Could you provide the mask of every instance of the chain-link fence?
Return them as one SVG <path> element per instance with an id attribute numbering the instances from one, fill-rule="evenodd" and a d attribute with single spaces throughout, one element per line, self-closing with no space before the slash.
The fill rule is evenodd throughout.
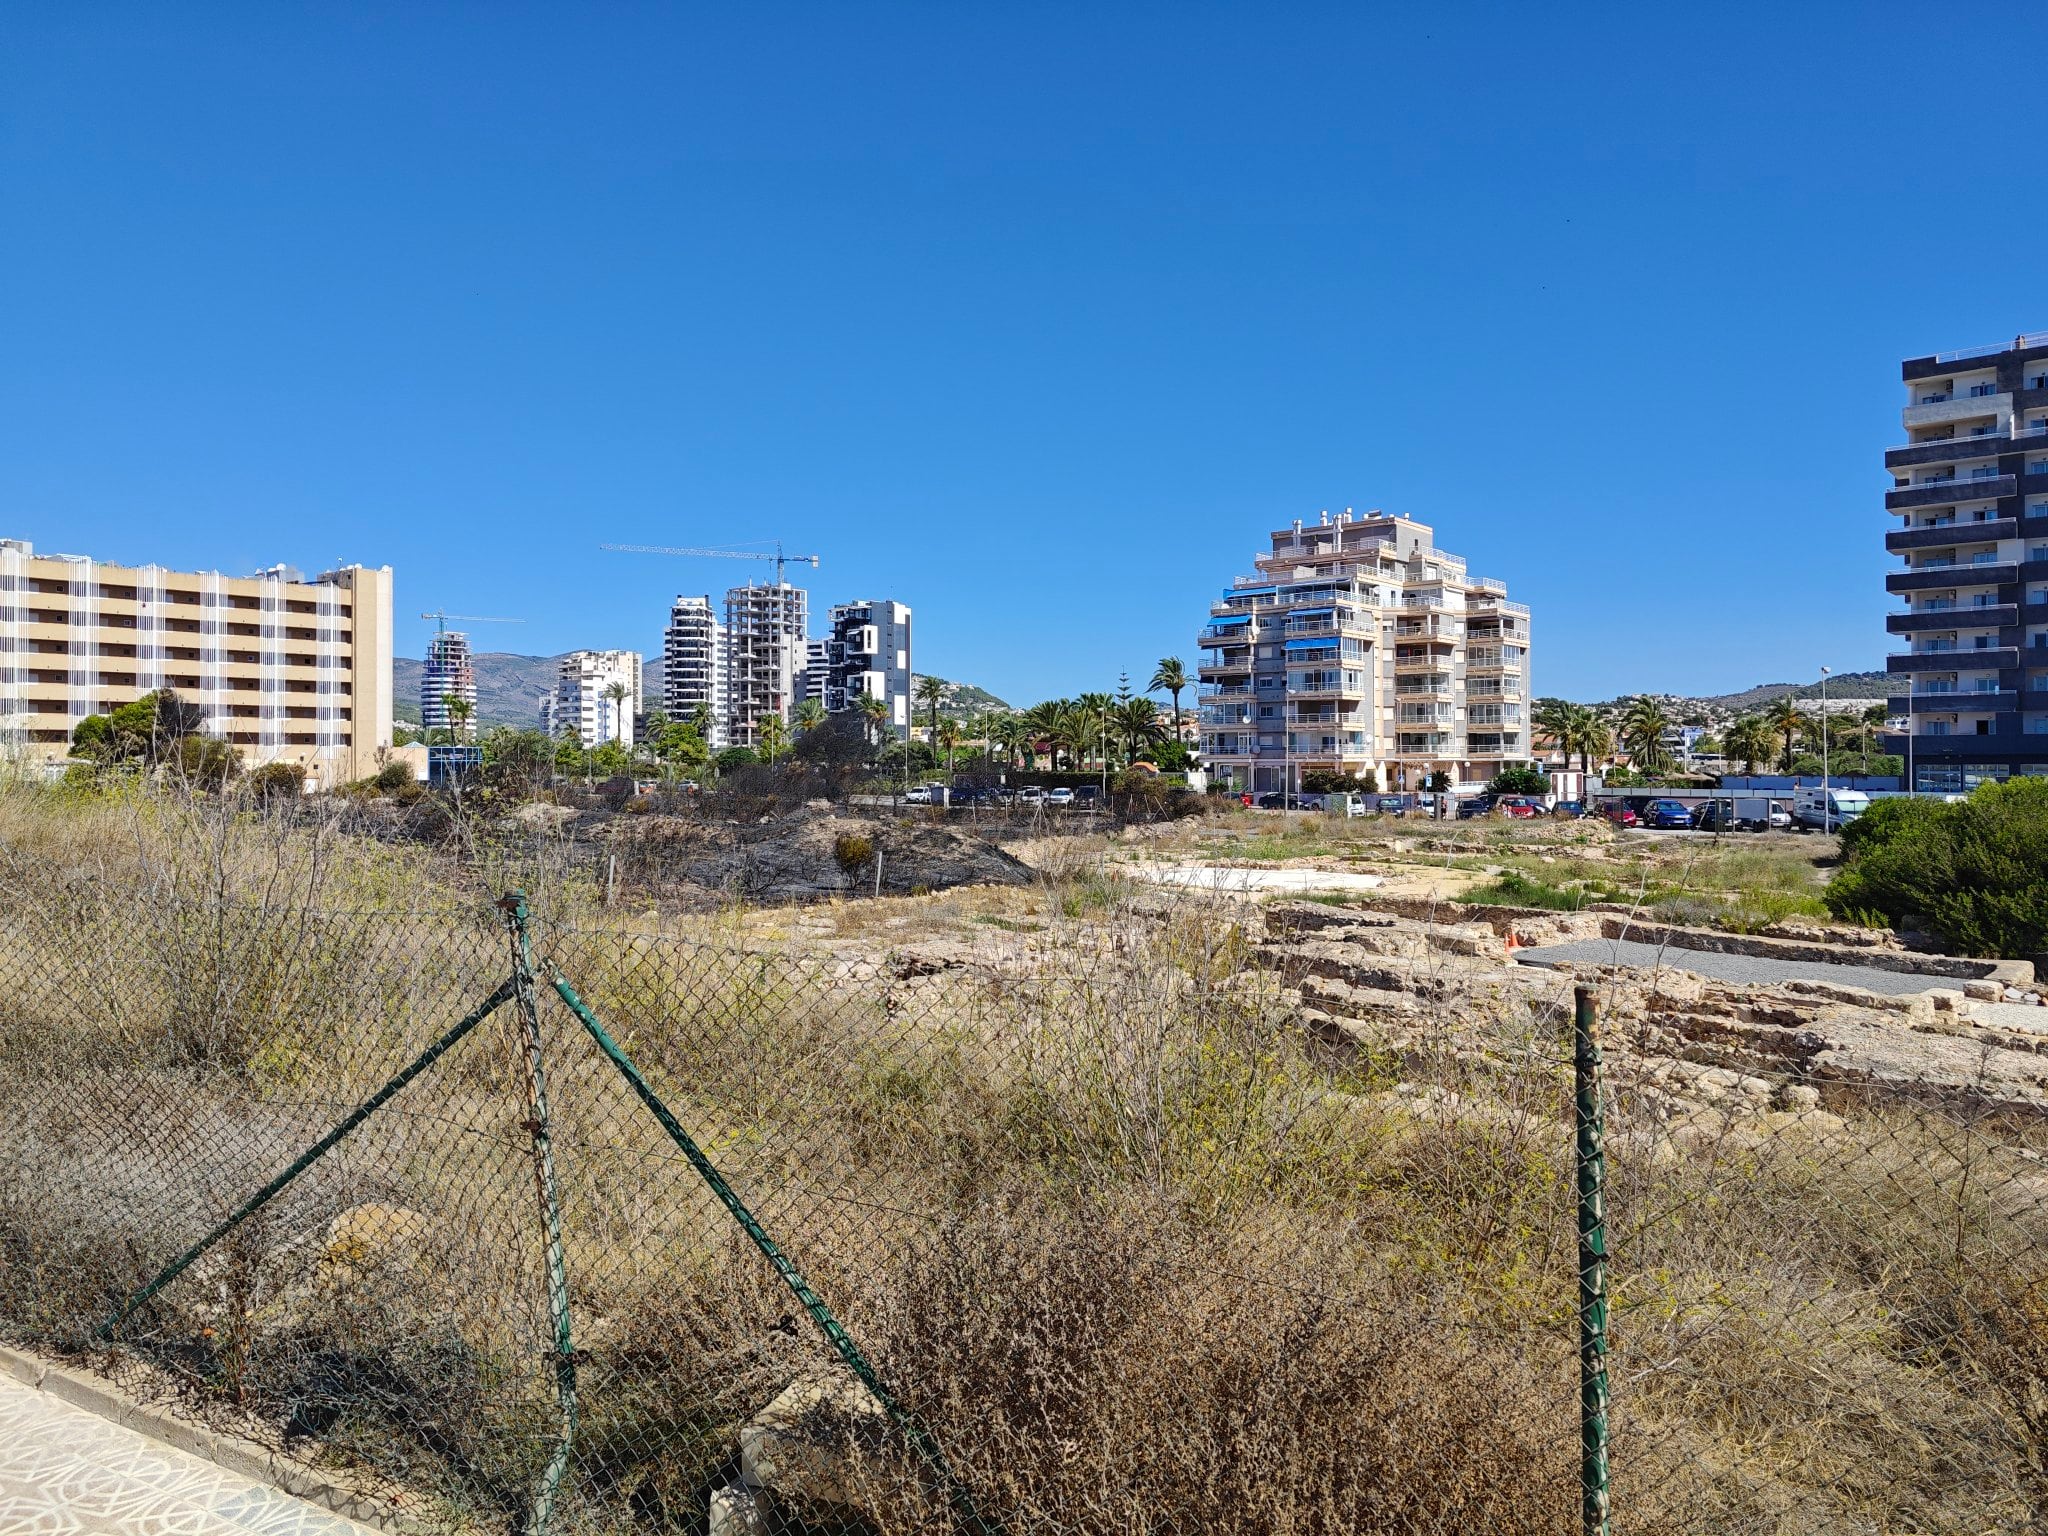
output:
<path id="1" fill-rule="evenodd" d="M 463 913 L 318 912 L 251 901 L 150 900 L 106 883 L 18 869 L 0 890 L 0 1332 L 314 1465 L 416 1529 L 489 1531 L 1548 1532 L 2034 1530 L 2048 1389 L 2040 1117 L 2012 1094 L 1804 1083 L 1657 1053 L 1640 1024 L 1593 1051 L 1595 998 L 1466 1008 L 1439 991 L 1425 1029 L 1375 1037 L 1316 1029 L 1248 907 L 1193 899 L 1019 934 L 1001 957 L 556 928 L 517 899 Z"/>

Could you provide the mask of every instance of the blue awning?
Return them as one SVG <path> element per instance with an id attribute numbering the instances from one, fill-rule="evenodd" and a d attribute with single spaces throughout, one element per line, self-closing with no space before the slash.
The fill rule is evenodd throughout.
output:
<path id="1" fill-rule="evenodd" d="M 1235 625 L 1242 625 L 1250 623 L 1250 616 L 1222 616 L 1211 618 L 1211 628 L 1220 628 Z"/>
<path id="2" fill-rule="evenodd" d="M 1324 615 L 1333 615 L 1336 611 L 1333 606 L 1328 607 L 1306 608 L 1295 608 L 1290 610 L 1292 617 L 1306 617 Z"/>
<path id="3" fill-rule="evenodd" d="M 1335 635 L 1317 638 L 1288 639 L 1285 643 L 1286 650 L 1309 649 L 1323 649 L 1336 650 L 1339 643 Z"/>
<path id="4" fill-rule="evenodd" d="M 1225 589 L 1223 596 L 1227 599 L 1245 596 L 1260 595 L 1269 595 L 1277 592 L 1277 585 L 1251 588 L 1235 588 Z"/>

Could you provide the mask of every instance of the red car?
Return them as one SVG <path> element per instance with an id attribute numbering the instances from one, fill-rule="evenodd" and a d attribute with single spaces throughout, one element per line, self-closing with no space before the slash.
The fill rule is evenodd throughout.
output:
<path id="1" fill-rule="evenodd" d="M 1611 823 L 1623 827 L 1635 827 L 1640 823 L 1636 812 L 1625 804 L 1617 804 L 1606 808 L 1603 814 Z"/>
<path id="2" fill-rule="evenodd" d="M 1507 816 L 1520 819 L 1531 819 L 1539 814 L 1539 808 L 1532 802 L 1525 799 L 1508 798 L 1499 802 L 1498 809 Z"/>

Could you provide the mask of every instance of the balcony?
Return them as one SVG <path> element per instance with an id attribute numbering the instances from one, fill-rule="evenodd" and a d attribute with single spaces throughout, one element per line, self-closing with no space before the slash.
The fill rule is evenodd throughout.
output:
<path id="1" fill-rule="evenodd" d="M 1888 573 L 1886 577 L 1886 591 L 1894 593 L 2010 584 L 2019 579 L 2017 563 L 2008 561 L 1980 564 L 1952 564 L 1941 566 L 1928 566 Z"/>
<path id="2" fill-rule="evenodd" d="M 1917 651 L 1887 655 L 1886 671 L 1893 674 L 1938 671 L 1991 671 L 2019 666 L 2019 648 L 2010 646 L 1964 647 L 1935 651 Z"/>
<path id="3" fill-rule="evenodd" d="M 2017 476 L 2009 474 L 1963 477 L 1891 489 L 1886 493 L 1885 504 L 1889 511 L 2004 497 L 2018 493 Z"/>
<path id="4" fill-rule="evenodd" d="M 1936 426 L 1974 421 L 1989 417 L 2010 420 L 2013 401 L 2010 394 L 2002 393 L 1954 398 L 1940 391 L 1920 391 L 1915 394 L 1915 403 L 1904 409 L 1901 416 L 1902 425 L 1908 432 Z"/>
<path id="5" fill-rule="evenodd" d="M 1214 647 L 1249 644 L 1251 639 L 1251 626 L 1248 622 L 1231 625 L 1211 625 L 1198 632 L 1198 644 L 1205 647 Z"/>
<path id="6" fill-rule="evenodd" d="M 1454 696 L 1453 681 L 1447 676 L 1436 676 L 1396 684 L 1395 693 L 1397 699 L 1448 699 Z"/>
<path id="7" fill-rule="evenodd" d="M 1461 634 L 1458 621 L 1448 617 L 1431 616 L 1427 618 L 1403 617 L 1397 619 L 1394 626 L 1394 635 L 1397 640 L 1453 643 Z"/>
<path id="8" fill-rule="evenodd" d="M 1255 690 L 1249 686 L 1221 686 L 1201 689 L 1197 699 L 1198 704 L 1222 703 L 1251 700 L 1255 695 Z"/>
<path id="9" fill-rule="evenodd" d="M 1232 662 L 1204 663 L 1197 667 L 1198 680 L 1203 683 L 1221 683 L 1230 678 L 1248 676 L 1252 670 L 1252 663 L 1248 655 L 1244 660 Z"/>
<path id="10" fill-rule="evenodd" d="M 1935 441 L 1904 445 L 1886 450 L 1884 457 L 1885 468 L 1896 473 L 1930 463 L 1963 462 L 1995 456 L 2010 449 L 2013 439 L 2004 433 L 1994 432 L 1985 434 L 1969 434 Z"/>
<path id="11" fill-rule="evenodd" d="M 1490 653 L 1468 653 L 1467 672 L 1475 674 L 1483 673 L 1517 675 L 1521 673 L 1523 664 L 1520 658 L 1510 658 Z"/>
<path id="12" fill-rule="evenodd" d="M 1887 711 L 1894 716 L 1990 712 L 2009 712 L 2019 707 L 2020 693 L 2010 689 L 1980 690 L 1958 690 L 1940 691 L 1917 690 L 1908 695 L 1891 695 L 1886 700 Z"/>
<path id="13" fill-rule="evenodd" d="M 2019 537 L 2018 520 L 2009 516 L 1982 521 L 1956 521 L 1928 527 L 1899 528 L 1889 531 L 1885 537 L 1885 549 L 1890 552 L 1935 548 Z"/>
<path id="14" fill-rule="evenodd" d="M 1396 674 L 1437 671 L 1447 664 L 1448 658 L 1437 654 L 1420 654 L 1416 655 L 1397 655 L 1393 658 L 1392 667 Z"/>
<path id="15" fill-rule="evenodd" d="M 2048 738 L 2038 734 L 2022 734 L 2016 727 L 2016 717 L 2006 716 L 2007 729 L 1987 732 L 1957 731 L 1943 736 L 1922 732 L 1913 735 L 1911 751 L 1916 763 L 1925 764 L 1933 761 L 1994 762 L 2023 758 L 2037 761 L 2048 749 Z M 1906 751 L 1904 734 L 1889 734 L 1884 739 L 1888 750 L 1898 754 Z"/>
<path id="16" fill-rule="evenodd" d="M 1887 615 L 1886 629 L 1894 635 L 1978 628 L 2001 627 L 2019 622 L 2019 608 L 2015 604 L 2002 603 L 1980 606 L 1960 606 Z"/>

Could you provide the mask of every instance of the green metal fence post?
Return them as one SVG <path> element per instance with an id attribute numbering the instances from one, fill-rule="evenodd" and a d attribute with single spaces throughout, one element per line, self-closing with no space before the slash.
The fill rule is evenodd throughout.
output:
<path id="1" fill-rule="evenodd" d="M 551 985 L 627 1083 L 798 1300 L 846 1366 L 868 1390 L 946 1489 L 956 1522 L 966 1530 L 992 1536 L 1002 1531 L 1001 1524 L 980 1514 L 967 1487 L 954 1475 L 933 1435 L 914 1414 L 901 1405 L 838 1319 L 645 1079 L 638 1068 L 556 966 L 549 962 L 546 967 Z"/>
<path id="2" fill-rule="evenodd" d="M 1597 1038 L 1595 1002 L 1590 987 L 1575 988 L 1574 1062 L 1578 1246 L 1582 1536 L 1609 1536 L 1610 1518 L 1608 1446 L 1609 1428 L 1604 1139 L 1600 1051 Z"/>
<path id="3" fill-rule="evenodd" d="M 514 890 L 497 903 L 505 915 L 513 968 L 512 984 L 520 1018 L 527 1101 L 537 1195 L 543 1228 L 547 1292 L 553 1332 L 552 1369 L 560 1416 L 559 1438 L 536 1490 L 527 1525 L 528 1536 L 546 1536 L 561 1482 L 571 1456 L 577 1425 L 577 1387 L 561 1222 L 528 923 L 528 910 L 523 893 Z"/>
<path id="4" fill-rule="evenodd" d="M 106 1341 L 138 1309 L 147 1303 L 210 1248 L 264 1206 L 442 1056 L 514 994 L 514 983 L 507 979 L 479 1007 L 457 1023 L 236 1210 L 131 1296 L 96 1330 L 96 1337 Z"/>

